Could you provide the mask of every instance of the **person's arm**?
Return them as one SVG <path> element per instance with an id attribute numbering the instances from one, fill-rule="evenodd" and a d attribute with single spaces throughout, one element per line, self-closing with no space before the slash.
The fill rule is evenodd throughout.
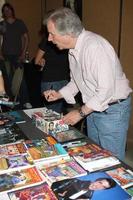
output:
<path id="1" fill-rule="evenodd" d="M 0 35 L 0 59 L 3 60 L 4 60 L 4 58 L 2 54 L 2 43 L 3 37 L 4 36 Z"/>
<path id="2" fill-rule="evenodd" d="M 0 73 L 0 93 L 1 95 L 6 93 L 5 90 L 4 83 L 4 81 L 1 70 Z"/>
<path id="3" fill-rule="evenodd" d="M 25 59 L 25 54 L 28 48 L 29 42 L 29 37 L 28 33 L 24 33 L 21 38 L 22 42 L 22 48 L 20 58 L 20 60 L 24 61 Z"/>
<path id="4" fill-rule="evenodd" d="M 44 56 L 45 52 L 39 48 L 37 51 L 35 58 L 35 63 L 36 65 L 40 65 L 42 67 L 41 70 L 43 68 L 45 64 L 45 60 L 43 56 Z"/>

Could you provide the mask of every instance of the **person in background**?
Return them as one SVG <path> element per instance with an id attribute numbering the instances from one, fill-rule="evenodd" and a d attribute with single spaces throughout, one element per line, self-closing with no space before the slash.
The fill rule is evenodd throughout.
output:
<path id="1" fill-rule="evenodd" d="M 7 71 L 9 82 L 9 86 L 10 88 L 11 84 L 15 69 L 21 66 L 22 66 L 22 64 L 25 60 L 25 54 L 27 50 L 29 41 L 28 32 L 28 30 L 26 26 L 22 20 L 17 18 L 16 18 L 14 9 L 12 5 L 8 3 L 5 3 L 2 7 L 2 15 L 3 19 L 0 23 L 0 34 L 2 35 L 1 50 L 0 58 L 6 60 L 4 61 L 8 61 L 10 65 L 8 67 Z M 27 96 L 27 89 L 25 85 L 25 80 L 23 80 L 23 88 L 26 88 L 24 92 L 26 92 L 26 95 L 24 96 Z"/>
<path id="2" fill-rule="evenodd" d="M 67 84 L 70 79 L 69 76 L 69 69 L 68 54 L 68 50 L 65 50 L 61 51 L 54 45 L 50 42 L 47 41 L 47 31 L 45 26 L 44 29 L 44 36 L 41 42 L 40 42 L 38 50 L 35 57 L 35 64 L 40 66 L 40 70 L 42 70 L 41 89 L 42 96 L 46 90 L 53 89 L 57 91 Z M 44 102 L 45 106 L 49 109 L 51 109 L 59 113 L 63 113 L 66 112 L 65 107 L 65 101 L 62 99 L 56 102 L 52 102 L 48 103 L 45 99 Z"/>
<path id="3" fill-rule="evenodd" d="M 69 103 L 76 103 L 74 98 L 78 91 L 80 91 L 82 96 L 83 104 L 80 108 L 71 111 L 63 117 L 64 122 L 72 126 L 82 119 L 86 117 L 87 123 L 87 131 L 88 137 L 104 148 L 110 151 L 121 160 L 124 160 L 127 134 L 131 111 L 131 96 L 132 90 L 129 85 L 129 82 L 123 70 L 119 60 L 113 48 L 109 42 L 101 36 L 92 32 L 85 30 L 77 14 L 68 8 L 61 8 L 52 13 L 45 21 L 49 33 L 48 40 L 53 42 L 60 50 L 69 49 L 69 63 L 71 75 L 71 80 L 67 85 L 58 91 L 52 90 L 45 91 L 45 97 L 49 102 L 64 98 Z"/>
<path id="4" fill-rule="evenodd" d="M 6 94 L 4 84 L 4 80 L 2 75 L 2 71 L 0 69 L 0 96 L 4 94 Z"/>
<path id="5" fill-rule="evenodd" d="M 6 92 L 5 84 L 4 81 L 3 74 L 1 69 L 1 65 L 0 68 L 0 101 L 3 101 L 9 101 L 9 98 Z M 2 106 L 1 102 L 0 103 L 0 112 L 3 112 L 4 111 L 3 104 Z M 0 125 L 3 125 L 5 122 L 2 120 L 0 120 Z"/>

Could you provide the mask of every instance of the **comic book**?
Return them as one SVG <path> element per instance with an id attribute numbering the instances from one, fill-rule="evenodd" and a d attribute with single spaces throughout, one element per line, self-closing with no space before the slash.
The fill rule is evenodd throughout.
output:
<path id="1" fill-rule="evenodd" d="M 4 123 L 5 121 L 4 125 L 8 125 L 10 123 L 24 123 L 25 121 L 24 117 L 23 117 L 19 111 L 9 111 L 11 112 L 0 113 L 0 118 L 1 124 L 2 126 L 2 119 Z"/>
<path id="2" fill-rule="evenodd" d="M 132 199 L 131 195 L 126 192 L 121 186 L 110 177 L 107 173 L 103 172 L 93 172 L 95 173 L 90 173 L 84 176 L 68 179 L 66 179 L 59 181 L 53 183 L 51 187 L 58 199 L 62 200 L 75 199 L 82 199 L 101 200 L 108 200 L 106 199 L 113 200 L 130 200 Z"/>
<path id="3" fill-rule="evenodd" d="M 74 158 L 84 169 L 90 171 L 88 172 L 93 172 L 99 170 L 105 169 L 116 165 L 120 164 L 120 162 L 116 157 L 112 156 L 107 156 L 97 159 L 93 159 L 95 158 L 91 159 L 89 156 L 89 158 L 87 157 L 81 156 L 83 155 L 77 155 L 79 156 L 74 156 Z"/>
<path id="4" fill-rule="evenodd" d="M 75 140 L 83 138 L 85 138 L 85 137 L 81 132 L 74 128 L 72 129 L 71 129 L 64 131 L 52 133 L 52 135 L 58 142 L 62 143 Z"/>
<path id="5" fill-rule="evenodd" d="M 116 179 L 114 180 L 118 182 L 118 184 L 119 184 L 124 188 L 126 188 L 130 186 L 133 186 L 133 172 L 129 169 L 127 169 L 123 167 L 117 167 L 119 168 L 114 168 L 106 171 L 106 173 L 107 173 L 114 179 Z"/>
<path id="6" fill-rule="evenodd" d="M 11 171 L 18 169 L 16 168 L 21 168 L 21 169 L 31 165 L 34 164 L 32 157 L 28 154 L 25 155 L 21 154 L 23 155 L 19 154 L 21 155 L 9 156 L 1 157 L 0 160 L 0 174 Z"/>
<path id="7" fill-rule="evenodd" d="M 101 148 L 101 147 L 97 145 L 92 143 L 93 144 L 85 143 L 85 141 L 81 142 L 83 141 L 75 141 L 73 142 L 68 142 L 70 143 L 66 144 L 67 150 L 69 154 L 69 155 L 74 156 L 80 156 L 87 160 L 88 161 L 90 161 L 100 159 L 104 157 L 107 157 L 111 155 L 111 153 L 110 152 L 106 150 Z M 77 144 L 79 145 L 76 145 Z"/>
<path id="8" fill-rule="evenodd" d="M 27 152 L 27 150 L 23 142 L 24 141 L 18 141 L 18 142 L 3 144 L 4 145 L 0 145 L 0 157 L 8 156 L 12 156 L 22 154 L 26 154 Z"/>
<path id="9" fill-rule="evenodd" d="M 35 162 L 43 160 L 44 161 L 51 161 L 52 159 L 56 159 L 61 157 L 65 157 L 67 156 L 68 158 L 68 154 L 67 151 L 63 148 L 61 144 L 58 143 L 52 144 L 48 141 L 52 141 L 52 139 L 50 140 L 51 139 L 47 140 L 45 137 L 45 139 L 35 140 L 27 140 L 24 142 L 27 149 L 29 153 Z"/>
<path id="10" fill-rule="evenodd" d="M 87 173 L 76 161 L 71 158 L 61 158 L 61 159 L 54 161 L 50 163 L 40 163 L 40 165 L 37 165 L 38 168 L 47 179 L 49 184 L 51 185 L 51 183 L 68 178 L 75 177 L 87 174 Z"/>
<path id="11" fill-rule="evenodd" d="M 36 112 L 40 112 L 45 113 L 49 110 L 45 107 L 41 107 L 39 108 L 35 108 L 23 110 L 26 115 L 28 115 L 31 119 L 32 117 L 32 115 Z"/>
<path id="12" fill-rule="evenodd" d="M 8 195 L 10 199 L 11 200 L 18 200 L 18 199 L 22 200 L 26 199 L 24 200 L 30 200 L 34 199 L 39 200 L 57 200 L 56 196 L 55 195 L 49 185 L 45 182 L 44 183 L 34 186 L 26 188 L 12 192 L 9 192 Z"/>
<path id="13" fill-rule="evenodd" d="M 0 174 L 0 192 L 8 191 L 26 187 L 29 186 L 36 185 L 34 184 L 40 183 L 44 180 L 43 179 L 40 174 L 40 173 L 35 166 L 31 167 L 26 167 L 28 168 L 13 171 L 2 174 Z"/>
<path id="14" fill-rule="evenodd" d="M 3 127 L 0 128 L 0 144 L 4 144 L 16 142 L 16 141 L 24 139 L 28 139 L 27 137 L 20 128 L 17 124 L 10 124 L 10 125 Z"/>
<path id="15" fill-rule="evenodd" d="M 22 140 L 18 142 L 5 144 L 4 145 L 0 145 L 0 174 L 4 173 L 8 170 L 9 171 L 10 169 L 10 171 L 16 168 L 24 167 L 29 166 L 32 164 L 33 164 L 33 160 L 29 153 L 28 153 L 26 148 Z"/>

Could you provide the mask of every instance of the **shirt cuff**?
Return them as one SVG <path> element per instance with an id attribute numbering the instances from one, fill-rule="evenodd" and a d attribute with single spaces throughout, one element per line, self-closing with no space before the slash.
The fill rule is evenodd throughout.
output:
<path id="1" fill-rule="evenodd" d="M 74 96 L 67 90 L 62 88 L 62 89 L 59 90 L 59 91 L 65 100 L 68 104 L 75 104 L 76 102 Z"/>

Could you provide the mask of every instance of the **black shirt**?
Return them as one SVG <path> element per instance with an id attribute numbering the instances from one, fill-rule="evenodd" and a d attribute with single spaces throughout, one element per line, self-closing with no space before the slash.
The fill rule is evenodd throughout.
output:
<path id="1" fill-rule="evenodd" d="M 68 50 L 59 50 L 55 45 L 50 42 L 46 41 L 48 40 L 43 39 L 39 45 L 39 48 L 45 52 L 44 57 L 46 62 L 44 68 L 43 67 L 42 81 L 47 82 L 58 81 L 65 80 L 69 80 L 70 73 L 69 70 L 68 52 Z"/>

